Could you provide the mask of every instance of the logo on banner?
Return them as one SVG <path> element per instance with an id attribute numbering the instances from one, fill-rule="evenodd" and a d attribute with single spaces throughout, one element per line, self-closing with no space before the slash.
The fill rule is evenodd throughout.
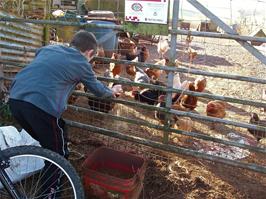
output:
<path id="1" fill-rule="evenodd" d="M 140 11 L 142 11 L 143 6 L 139 3 L 133 3 L 131 7 L 132 9 L 133 10 L 137 12 Z"/>

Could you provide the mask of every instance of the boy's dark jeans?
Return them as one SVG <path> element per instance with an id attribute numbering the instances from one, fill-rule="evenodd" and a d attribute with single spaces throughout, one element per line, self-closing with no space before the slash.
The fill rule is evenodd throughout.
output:
<path id="1" fill-rule="evenodd" d="M 58 153 L 66 158 L 67 158 L 69 153 L 67 147 L 67 138 L 65 130 L 65 123 L 63 119 L 59 119 L 49 114 L 30 103 L 20 100 L 10 99 L 9 102 L 10 109 L 13 116 L 17 121 L 23 129 L 24 129 L 35 139 L 40 142 L 41 146 L 44 148 L 46 148 Z M 42 190 L 43 194 L 50 194 L 51 196 L 45 198 L 55 198 L 55 194 L 50 193 L 56 192 L 58 187 L 60 186 L 60 179 L 61 173 L 55 171 L 57 168 L 50 168 L 46 161 L 44 169 L 49 168 L 48 173 L 47 171 L 42 180 L 43 184 Z"/>

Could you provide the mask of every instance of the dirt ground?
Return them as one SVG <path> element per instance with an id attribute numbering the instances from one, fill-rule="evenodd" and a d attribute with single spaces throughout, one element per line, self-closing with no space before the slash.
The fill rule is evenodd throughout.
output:
<path id="1" fill-rule="evenodd" d="M 82 164 L 88 154 L 90 154 L 97 148 L 101 146 L 107 146 L 111 148 L 135 154 L 146 159 L 148 164 L 146 171 L 142 191 L 138 199 L 224 199 L 262 199 L 266 198 L 266 175 L 235 167 L 182 155 L 169 153 L 129 142 L 101 135 L 81 129 L 69 127 L 70 142 L 69 146 L 71 150 L 70 158 L 71 162 L 82 176 L 84 174 Z M 216 72 L 261 78 L 264 79 L 266 76 L 265 66 L 258 61 L 237 43 L 233 41 L 201 38 L 199 39 L 194 39 L 190 45 L 196 50 L 198 54 L 190 68 L 213 72 Z M 73 120 L 126 134 L 132 135 L 157 141 L 161 141 L 163 136 L 163 132 L 143 126 L 130 124 L 113 120 L 107 116 L 94 115 L 90 113 L 82 113 L 70 109 L 64 114 L 64 118 Z M 263 85 L 232 80 L 217 78 L 207 77 L 207 86 L 205 92 L 242 99 L 256 100 L 262 102 L 262 93 Z M 251 144 L 257 144 L 255 139 L 246 129 L 227 125 L 219 124 L 213 129 L 209 123 L 193 119 L 193 127 L 192 131 L 213 136 L 224 139 L 228 138 L 229 132 L 244 137 Z M 265 114 L 262 109 L 240 104 L 227 103 L 226 110 L 226 119 L 234 121 L 245 122 L 249 122 L 249 113 L 254 112 L 258 113 L 261 118 L 266 118 Z M 159 124 L 154 118 L 154 113 L 135 106 L 127 106 L 120 104 L 116 104 L 115 108 L 109 113 L 129 118 L 145 120 L 155 124 Z M 206 146 L 213 147 L 213 143 L 199 140 L 184 136 L 176 135 L 172 135 L 169 143 L 182 147 L 195 150 L 200 150 Z M 245 158 L 239 160 L 243 162 L 255 163 L 262 166 L 266 166 L 266 161 L 265 154 L 261 154 L 250 151 L 240 151 L 240 155 L 247 154 Z M 178 60 L 187 63 L 189 58 L 185 52 L 185 37 L 179 37 L 179 41 L 177 45 L 177 52 Z M 151 56 L 148 61 L 150 63 L 155 63 L 158 58 L 157 48 L 155 44 L 144 43 L 149 48 Z M 200 97 L 195 113 L 206 115 L 205 110 L 208 99 Z M 88 108 L 87 98 L 80 96 L 75 105 Z M 181 80 L 192 80 L 196 78 L 196 75 L 188 74 L 181 74 Z M 104 72 L 101 68 L 99 72 Z"/>

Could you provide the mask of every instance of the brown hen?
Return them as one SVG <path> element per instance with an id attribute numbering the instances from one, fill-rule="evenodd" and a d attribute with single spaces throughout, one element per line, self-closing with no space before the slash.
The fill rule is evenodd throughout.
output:
<path id="1" fill-rule="evenodd" d="M 69 96 L 68 100 L 68 104 L 73 104 L 77 101 L 78 97 L 77 95 L 73 95 L 73 94 Z M 85 89 L 83 84 L 81 83 L 80 83 L 76 85 L 75 90 L 76 91 L 80 91 L 85 92 Z"/>
<path id="2" fill-rule="evenodd" d="M 251 117 L 249 123 L 252 124 L 261 126 L 266 127 L 266 120 L 261 120 L 257 114 L 255 113 L 251 113 Z M 253 136 L 257 138 L 258 141 L 260 141 L 260 139 L 266 138 L 266 132 L 261 130 L 248 129 L 248 130 Z"/>
<path id="3" fill-rule="evenodd" d="M 148 48 L 146 46 L 142 46 L 144 47 L 141 47 L 141 50 L 139 54 L 139 62 L 146 62 L 150 55 Z"/>
<path id="4" fill-rule="evenodd" d="M 115 76 L 120 74 L 122 70 L 122 65 L 120 64 L 114 63 L 110 63 L 110 69 L 109 67 L 111 74 L 112 72 L 113 77 L 115 77 Z M 116 53 L 113 53 L 111 59 L 113 59 L 117 60 L 121 58 L 121 55 Z"/>
<path id="5" fill-rule="evenodd" d="M 135 76 L 136 74 L 136 67 L 133 65 L 127 65 L 126 68 L 126 73 L 131 76 Z M 138 57 L 136 57 L 136 58 L 131 61 L 133 62 L 138 62 Z"/>
<path id="6" fill-rule="evenodd" d="M 206 87 L 207 83 L 207 79 L 204 77 L 198 77 L 194 82 L 195 87 L 195 91 L 199 92 L 203 92 Z"/>
<path id="7" fill-rule="evenodd" d="M 196 96 L 193 96 L 185 94 L 186 95 L 182 96 L 181 100 L 181 104 L 182 106 L 191 110 L 194 110 L 196 108 L 198 99 Z M 193 82 L 189 82 L 188 85 L 188 90 L 191 91 L 195 91 L 195 87 Z"/>
<path id="8" fill-rule="evenodd" d="M 226 114 L 225 109 L 225 103 L 222 101 L 215 100 L 213 101 L 208 102 L 206 109 L 207 116 L 215 117 L 220 118 L 224 118 Z"/>

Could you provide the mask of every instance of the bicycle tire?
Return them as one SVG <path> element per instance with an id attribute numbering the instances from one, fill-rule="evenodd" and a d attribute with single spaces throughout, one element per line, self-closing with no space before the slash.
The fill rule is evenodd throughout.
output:
<path id="1" fill-rule="evenodd" d="M 50 172 L 52 168 L 54 173 L 48 176 L 50 177 L 48 178 L 52 178 L 56 175 L 60 175 L 61 183 L 59 188 L 55 191 L 58 196 L 60 190 L 60 196 L 54 198 L 64 198 L 85 199 L 83 187 L 80 179 L 78 175 L 73 167 L 65 158 L 58 154 L 49 150 L 40 147 L 32 146 L 17 146 L 19 147 L 14 147 L 3 150 L 1 153 L 10 160 L 11 164 L 10 168 L 5 169 L 9 177 L 14 184 L 15 188 L 19 190 L 27 199 L 40 198 L 50 198 L 45 195 L 40 195 L 44 193 L 42 189 L 44 189 L 45 185 L 50 179 L 44 182 L 39 179 L 44 177 L 48 175 L 47 170 L 50 169 L 49 172 Z M 22 167 L 27 169 L 31 168 L 32 172 L 22 179 L 15 179 L 13 172 L 23 173 L 18 170 L 21 168 L 16 168 L 17 161 L 21 160 L 21 158 L 24 158 L 21 164 L 26 165 L 25 163 L 27 162 L 27 167 Z M 0 199 L 11 199 L 6 190 L 3 187 L 0 191 Z M 42 161 L 42 169 L 36 167 L 37 171 L 33 169 L 33 163 L 40 167 Z M 11 168 L 13 163 L 15 164 L 14 168 Z M 27 185 L 27 181 L 31 181 L 31 183 Z M 46 167 L 46 171 L 43 171 Z"/>

